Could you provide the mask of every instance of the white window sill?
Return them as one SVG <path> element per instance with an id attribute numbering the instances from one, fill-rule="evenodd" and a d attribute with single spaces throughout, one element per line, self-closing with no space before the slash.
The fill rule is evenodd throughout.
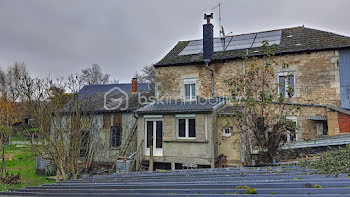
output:
<path id="1" fill-rule="evenodd" d="M 177 139 L 184 140 L 194 140 L 197 138 L 195 137 L 177 137 Z"/>

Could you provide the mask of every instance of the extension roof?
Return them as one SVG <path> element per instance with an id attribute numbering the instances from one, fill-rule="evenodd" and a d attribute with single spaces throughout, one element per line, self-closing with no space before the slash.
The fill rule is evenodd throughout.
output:
<path id="1" fill-rule="evenodd" d="M 303 26 L 298 27 L 279 29 L 283 31 L 282 32 L 281 41 L 278 47 L 276 54 L 296 53 L 317 51 L 337 49 L 350 47 L 350 37 L 345 36 L 325 31 L 315 29 L 307 28 Z M 203 55 L 202 53 L 190 55 L 178 55 L 191 41 L 179 41 L 175 47 L 162 59 L 155 65 L 155 67 L 170 66 L 189 64 L 198 64 L 203 63 Z M 214 62 L 222 61 L 227 60 L 238 59 L 242 58 L 246 56 L 246 49 L 239 49 L 235 50 L 229 50 L 217 52 L 214 52 L 212 60 Z M 260 47 L 248 48 L 248 56 L 258 56 L 262 54 L 259 51 Z M 275 29 L 270 31 L 276 31 Z M 256 32 L 259 33 L 264 33 L 262 32 Z"/>
<path id="2" fill-rule="evenodd" d="M 201 98 L 200 99 L 193 101 L 173 100 L 161 100 L 145 106 L 135 111 L 138 113 L 145 114 L 155 114 L 180 113 L 192 113 L 196 112 L 200 113 L 207 112 L 211 112 L 221 107 L 225 104 L 225 100 L 221 98 L 213 98 L 209 99 Z"/>

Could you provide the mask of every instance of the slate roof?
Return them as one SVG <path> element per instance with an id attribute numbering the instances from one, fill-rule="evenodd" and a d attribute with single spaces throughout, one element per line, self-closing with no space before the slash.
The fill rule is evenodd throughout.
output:
<path id="1" fill-rule="evenodd" d="M 278 49 L 276 54 L 293 53 L 315 51 L 333 49 L 345 48 L 350 47 L 350 37 L 348 37 L 333 33 L 315 29 L 308 28 L 301 26 L 302 27 L 297 27 L 281 29 L 282 31 L 282 36 L 280 45 L 278 45 Z M 183 55 L 179 56 L 178 54 L 188 45 L 190 41 L 179 41 L 175 47 L 162 59 L 154 66 L 156 67 L 189 64 L 194 64 L 203 63 L 203 59 L 202 54 L 188 55 Z M 246 53 L 246 49 L 240 49 L 236 50 L 230 50 L 226 51 L 216 52 L 213 55 L 212 62 L 233 59 L 243 58 Z M 257 56 L 262 55 L 258 52 L 259 48 L 249 48 L 248 51 L 248 56 Z"/>
<path id="2" fill-rule="evenodd" d="M 132 85 L 130 84 L 132 83 L 125 83 L 123 84 L 111 84 L 91 85 L 85 85 L 79 92 L 79 97 L 80 99 L 85 97 L 93 95 L 97 93 L 103 93 L 108 91 L 114 88 L 114 92 L 118 92 L 121 90 L 125 92 L 131 92 Z M 147 83 L 138 83 L 138 92 L 149 91 L 154 90 L 153 86 L 151 84 Z"/>
<path id="3" fill-rule="evenodd" d="M 148 83 L 138 83 L 138 93 L 131 93 L 131 83 L 129 84 L 117 84 L 95 85 L 86 85 L 79 91 L 78 95 L 79 103 L 81 108 L 80 111 L 85 112 L 105 113 L 120 112 L 131 112 L 137 109 L 147 104 L 142 102 L 143 100 L 138 98 L 151 99 L 154 95 L 154 91 L 152 86 Z M 68 112 L 74 110 L 70 110 L 74 103 L 78 103 L 73 99 L 64 106 L 63 112 Z"/>
<path id="4" fill-rule="evenodd" d="M 238 111 L 242 110 L 244 108 L 240 106 L 226 106 L 224 107 L 217 112 L 217 116 L 233 115 L 235 115 L 235 112 Z"/>
<path id="5" fill-rule="evenodd" d="M 138 113 L 144 114 L 148 114 L 173 113 L 183 113 L 204 112 L 211 112 L 217 109 L 225 104 L 225 100 L 224 100 L 220 98 L 216 98 L 208 99 L 201 98 L 195 101 L 172 100 L 164 100 L 155 102 L 151 104 L 145 106 L 135 111 Z"/>
<path id="6" fill-rule="evenodd" d="M 154 91 L 153 91 L 134 93 L 136 94 L 129 93 L 125 94 L 118 92 L 113 92 L 108 94 L 108 96 L 105 96 L 105 93 L 99 93 L 89 96 L 85 97 L 80 101 L 81 105 L 81 111 L 93 111 L 97 113 L 102 113 L 125 112 L 131 112 L 144 106 L 146 103 L 139 102 L 139 97 L 145 98 L 149 98 L 154 96 Z"/>

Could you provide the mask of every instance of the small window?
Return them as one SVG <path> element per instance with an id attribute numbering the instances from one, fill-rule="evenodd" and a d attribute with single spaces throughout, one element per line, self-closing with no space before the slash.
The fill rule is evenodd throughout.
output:
<path id="1" fill-rule="evenodd" d="M 297 130 L 295 131 L 287 131 L 284 139 L 285 142 L 289 142 L 298 140 L 297 137 Z M 290 120 L 294 122 L 296 127 L 297 127 L 297 117 L 293 116 L 289 117 L 287 117 L 287 120 Z"/>
<path id="2" fill-rule="evenodd" d="M 223 130 L 223 136 L 227 137 L 231 136 L 231 134 L 232 128 L 230 127 L 224 127 Z"/>
<path id="3" fill-rule="evenodd" d="M 181 138 L 194 138 L 196 137 L 195 126 L 195 119 L 190 118 L 184 119 L 186 118 L 179 118 L 181 119 L 177 119 L 178 125 L 177 130 L 178 128 L 178 137 Z"/>
<path id="4" fill-rule="evenodd" d="M 189 100 L 193 100 L 196 99 L 196 80 L 194 79 L 185 79 L 184 82 L 184 94 L 185 98 Z"/>
<path id="5" fill-rule="evenodd" d="M 285 73 L 279 73 L 278 78 L 278 82 L 279 86 L 278 90 L 279 94 L 281 94 L 285 97 L 291 97 L 295 96 L 295 77 L 293 73 L 283 72 Z"/>
<path id="6" fill-rule="evenodd" d="M 122 137 L 122 130 L 121 126 L 112 126 L 111 129 L 111 143 L 110 147 L 112 148 L 116 148 L 120 146 L 121 145 Z"/>
<path id="7" fill-rule="evenodd" d="M 90 135 L 89 131 L 83 130 L 82 129 L 81 134 L 80 149 L 79 156 L 82 157 L 86 157 L 87 155 L 89 144 L 90 139 Z"/>

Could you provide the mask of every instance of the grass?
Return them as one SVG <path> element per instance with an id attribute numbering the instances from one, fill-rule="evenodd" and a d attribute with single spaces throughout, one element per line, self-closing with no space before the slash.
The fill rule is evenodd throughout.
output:
<path id="1" fill-rule="evenodd" d="M 28 148 L 20 148 L 13 146 L 15 145 L 9 145 L 11 146 L 6 146 L 6 153 L 7 157 L 6 164 L 7 171 L 12 171 L 16 175 L 19 171 L 21 175 L 21 178 L 20 183 L 16 185 L 12 185 L 4 184 L 0 183 L 0 191 L 5 191 L 11 188 L 23 188 L 29 186 L 35 186 L 40 185 L 46 183 L 53 183 L 56 181 L 52 180 L 47 180 L 45 176 L 36 175 L 35 170 L 35 157 L 32 151 Z"/>

